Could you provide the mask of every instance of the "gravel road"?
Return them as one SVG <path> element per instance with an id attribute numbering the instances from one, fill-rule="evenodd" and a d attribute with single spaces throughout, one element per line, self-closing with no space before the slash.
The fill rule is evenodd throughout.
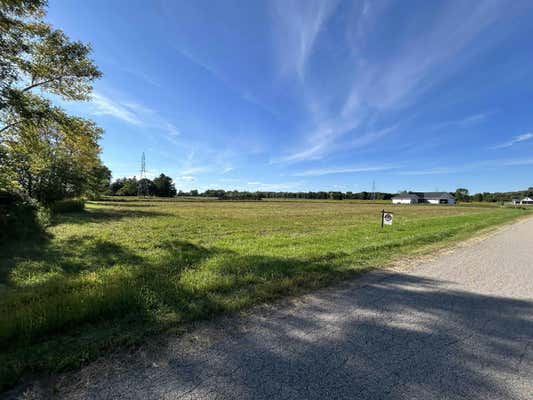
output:
<path id="1" fill-rule="evenodd" d="M 166 339 L 164 344 L 147 345 L 134 353 L 97 361 L 79 371 L 32 384 L 11 394 L 17 398 L 23 390 L 37 398 L 100 399 L 481 399 L 533 399 L 533 218 L 511 225 L 484 239 L 461 246 L 430 261 L 423 261 L 403 271 L 383 270 L 370 273 L 361 278 L 294 299 L 285 300 L 270 307 L 259 307 L 242 315 L 200 324 L 184 336 Z"/>

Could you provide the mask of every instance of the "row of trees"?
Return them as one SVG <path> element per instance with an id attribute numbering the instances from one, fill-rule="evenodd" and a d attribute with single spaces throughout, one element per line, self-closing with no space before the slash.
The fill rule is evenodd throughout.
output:
<path id="1" fill-rule="evenodd" d="M 457 201 L 470 202 L 472 201 L 477 202 L 509 202 L 513 199 L 521 199 L 525 197 L 533 197 L 533 187 L 529 187 L 527 190 L 504 192 L 487 192 L 477 193 L 470 196 L 468 189 L 462 188 L 457 189 L 455 193 L 453 193 L 455 196 Z"/>
<path id="2" fill-rule="evenodd" d="M 396 194 L 392 193 L 379 192 L 373 193 L 364 191 L 355 193 L 353 192 L 324 191 L 316 192 L 282 192 L 260 191 L 255 192 L 241 191 L 228 191 L 220 189 L 210 189 L 203 192 L 196 190 L 192 190 L 188 192 L 179 191 L 177 196 L 205 197 L 223 199 L 254 200 L 266 198 L 305 199 L 321 199 L 344 200 L 356 199 L 361 200 L 389 200 Z M 514 198 L 533 197 L 533 186 L 526 190 L 511 192 L 498 192 L 492 193 L 488 192 L 478 193 L 470 195 L 469 190 L 465 188 L 459 188 L 454 192 L 449 192 L 460 202 L 469 202 L 473 201 L 480 202 L 506 202 L 510 201 Z"/>
<path id="3" fill-rule="evenodd" d="M 316 192 L 285 192 L 263 191 L 250 192 L 248 191 L 228 191 L 220 189 L 209 189 L 201 193 L 197 190 L 192 190 L 188 192 L 179 191 L 177 196 L 205 197 L 212 198 L 246 200 L 246 199 L 255 200 L 265 198 L 304 199 L 324 199 L 343 200 L 348 199 L 373 200 L 387 200 L 392 198 L 393 194 L 378 192 L 374 193 L 366 192 L 353 193 L 353 192 L 324 191 Z"/>
<path id="4" fill-rule="evenodd" d="M 148 196 L 171 197 L 176 196 L 177 192 L 174 184 L 171 178 L 161 173 L 158 177 L 152 180 L 145 178 L 138 180 L 135 177 L 118 179 L 111 183 L 109 187 L 108 194 L 112 195 L 133 196 L 141 195 Z"/>
<path id="5" fill-rule="evenodd" d="M 63 32 L 44 22 L 46 0 L 18 0 L 14 1 L 0 1 L 0 191 L 7 193 L 18 193 L 44 204 L 60 199 L 85 195 L 96 196 L 109 187 L 111 172 L 100 162 L 100 148 L 98 142 L 103 132 L 93 121 L 70 115 L 50 100 L 55 96 L 67 101 L 89 100 L 92 89 L 91 83 L 102 75 L 90 57 L 91 48 L 88 44 L 70 40 Z"/>

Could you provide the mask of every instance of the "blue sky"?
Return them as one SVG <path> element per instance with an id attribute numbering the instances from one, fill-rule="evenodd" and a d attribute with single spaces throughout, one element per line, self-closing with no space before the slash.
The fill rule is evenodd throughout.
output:
<path id="1" fill-rule="evenodd" d="M 71 111 L 91 118 L 104 128 L 102 160 L 112 169 L 114 177 L 138 175 L 142 151 L 146 152 L 148 174 L 164 173 L 173 177 L 180 190 L 213 188 L 288 191 L 327 190 L 354 191 L 370 190 L 374 180 L 377 190 L 395 192 L 399 190 L 452 190 L 467 186 L 471 192 L 523 189 L 533 184 L 533 1 L 312 1 L 117 1 L 90 1 L 50 0 L 48 19 L 74 39 L 90 42 L 104 77 L 95 84 L 92 102 L 64 105 Z"/>

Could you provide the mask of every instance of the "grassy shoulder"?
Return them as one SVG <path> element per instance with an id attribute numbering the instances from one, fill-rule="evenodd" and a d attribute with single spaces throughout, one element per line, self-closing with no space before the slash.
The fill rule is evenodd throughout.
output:
<path id="1" fill-rule="evenodd" d="M 133 200 L 89 203 L 86 211 L 59 216 L 44 238 L 37 240 L 0 244 L 0 382 L 4 388 L 18 381 L 24 373 L 63 370 L 76 367 L 111 350 L 136 345 L 147 335 L 185 326 L 188 321 L 207 318 L 287 295 L 293 295 L 332 283 L 377 266 L 385 265 L 405 255 L 427 251 L 468 237 L 479 231 L 505 223 L 527 214 L 526 210 L 505 208 L 408 206 L 387 206 L 396 213 L 394 225 L 380 229 L 380 204 L 359 204 L 347 202 L 207 202 Z"/>

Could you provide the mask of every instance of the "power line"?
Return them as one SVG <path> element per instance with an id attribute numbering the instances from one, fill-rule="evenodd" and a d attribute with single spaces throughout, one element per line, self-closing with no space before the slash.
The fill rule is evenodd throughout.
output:
<path id="1" fill-rule="evenodd" d="M 140 176 L 138 184 L 138 196 L 149 196 L 146 178 L 146 163 L 145 154 L 143 151 L 141 159 L 141 165 Z"/>

